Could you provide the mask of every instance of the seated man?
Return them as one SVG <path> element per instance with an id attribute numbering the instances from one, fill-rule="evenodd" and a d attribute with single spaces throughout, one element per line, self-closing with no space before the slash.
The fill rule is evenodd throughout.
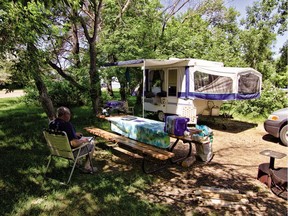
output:
<path id="1" fill-rule="evenodd" d="M 57 130 L 61 131 L 65 131 L 67 135 L 71 145 L 72 149 L 80 146 L 84 143 L 89 142 L 89 139 L 85 137 L 82 137 L 82 134 L 76 132 L 74 127 L 70 121 L 71 115 L 71 114 L 70 110 L 66 107 L 61 106 L 57 110 L 57 118 L 50 122 L 49 125 L 49 129 Z M 92 172 L 97 170 L 97 168 L 91 167 L 88 156 L 87 155 L 86 160 L 84 166 L 84 170 L 82 170 L 86 173 L 92 173 Z M 89 153 L 91 159 L 92 159 L 95 147 L 93 143 L 91 143 L 87 145 Z M 80 151 L 84 151 L 87 152 L 87 148 L 84 148 Z M 75 155 L 79 152 L 74 152 Z"/>

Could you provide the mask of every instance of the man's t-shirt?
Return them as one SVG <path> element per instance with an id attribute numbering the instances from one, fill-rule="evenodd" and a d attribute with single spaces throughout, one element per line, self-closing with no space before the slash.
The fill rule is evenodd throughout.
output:
<path id="1" fill-rule="evenodd" d="M 50 129 L 62 131 L 65 131 L 68 137 L 69 141 L 70 141 L 74 139 L 78 139 L 77 134 L 76 136 L 76 131 L 72 124 L 69 122 L 65 122 L 64 120 L 57 118 L 56 119 L 51 122 L 50 121 L 49 128 Z"/>

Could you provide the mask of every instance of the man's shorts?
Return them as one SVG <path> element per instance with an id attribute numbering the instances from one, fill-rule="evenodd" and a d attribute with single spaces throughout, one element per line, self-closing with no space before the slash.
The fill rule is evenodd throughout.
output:
<path id="1" fill-rule="evenodd" d="M 80 153 L 79 156 L 85 155 L 86 154 L 90 152 L 94 149 L 94 140 L 92 139 L 89 144 L 88 144 L 83 148 L 82 148 Z M 74 158 L 75 157 L 77 157 L 77 155 L 80 149 L 73 151 Z"/>

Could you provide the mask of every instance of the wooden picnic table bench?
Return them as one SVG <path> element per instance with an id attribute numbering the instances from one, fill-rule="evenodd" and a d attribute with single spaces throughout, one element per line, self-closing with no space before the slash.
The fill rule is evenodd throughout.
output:
<path id="1" fill-rule="evenodd" d="M 118 144 L 119 146 L 126 147 L 135 151 L 143 156 L 142 165 L 142 170 L 146 173 L 152 173 L 166 167 L 168 161 L 176 155 L 168 149 L 163 149 L 147 144 L 119 135 L 112 132 L 109 132 L 99 128 L 93 127 L 86 127 L 85 130 L 90 133 L 98 137 L 104 138 L 104 139 Z M 147 169 L 146 165 L 147 163 L 147 159 L 150 157 L 161 161 L 165 161 L 165 163 L 158 167 L 151 170 L 152 169 Z"/>

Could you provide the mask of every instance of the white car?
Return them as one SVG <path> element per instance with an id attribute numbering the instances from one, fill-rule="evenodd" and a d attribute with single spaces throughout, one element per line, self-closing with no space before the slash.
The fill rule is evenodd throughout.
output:
<path id="1" fill-rule="evenodd" d="M 288 146 L 288 108 L 283 108 L 272 113 L 264 123 L 264 127 L 266 131 L 267 132 L 273 136 L 277 138 L 280 138 L 281 142 L 286 146 Z"/>

